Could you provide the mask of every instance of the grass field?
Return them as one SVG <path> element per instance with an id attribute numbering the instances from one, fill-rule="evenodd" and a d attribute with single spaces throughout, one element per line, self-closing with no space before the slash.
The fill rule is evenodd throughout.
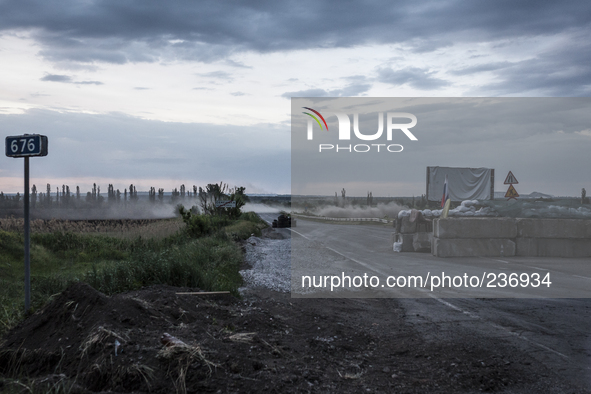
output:
<path id="1" fill-rule="evenodd" d="M 31 232 L 31 308 L 34 312 L 73 282 L 85 281 L 98 290 L 108 294 L 136 289 L 153 284 L 194 287 L 209 291 L 228 290 L 235 294 L 242 281 L 239 270 L 242 260 L 241 248 L 235 241 L 246 239 L 252 234 L 260 235 L 260 230 L 265 226 L 255 214 L 245 213 L 237 220 L 228 221 L 199 237 L 190 234 L 182 219 L 175 219 L 144 221 L 94 221 L 90 222 L 48 221 L 36 223 Z M 24 314 L 24 290 L 23 235 L 17 219 L 2 219 L 0 227 L 13 231 L 0 230 L 0 336 L 20 321 Z"/>

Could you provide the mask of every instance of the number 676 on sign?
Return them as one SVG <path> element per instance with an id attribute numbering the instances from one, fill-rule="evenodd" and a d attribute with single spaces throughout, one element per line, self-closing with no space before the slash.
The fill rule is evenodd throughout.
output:
<path id="1" fill-rule="evenodd" d="M 47 136 L 35 134 L 26 134 L 19 136 L 7 136 L 5 142 L 5 150 L 6 156 L 18 158 L 18 157 L 39 156 L 46 156 L 48 153 L 48 140 Z"/>

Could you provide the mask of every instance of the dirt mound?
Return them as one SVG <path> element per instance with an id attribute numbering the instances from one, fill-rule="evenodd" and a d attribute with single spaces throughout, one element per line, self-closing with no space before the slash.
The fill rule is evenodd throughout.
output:
<path id="1" fill-rule="evenodd" d="M 526 392 L 542 373 L 529 358 L 500 343 L 485 343 L 476 338 L 464 337 L 461 342 L 429 343 L 405 321 L 405 312 L 395 299 L 292 299 L 289 295 L 268 290 L 253 290 L 240 300 L 228 296 L 176 295 L 180 291 L 197 290 L 158 286 L 109 297 L 80 282 L 69 288 L 44 308 L 27 319 L 9 333 L 0 347 L 0 391 L 7 387 L 14 392 L 28 391 L 22 385 L 40 393 L 61 387 L 64 392 L 145 392 L 156 393 L 219 392 L 258 393 L 313 392 L 317 393 L 400 392 L 406 393 L 499 391 Z M 177 339 L 177 346 L 167 346 L 160 341 L 164 333 L 167 343 Z"/>
<path id="2" fill-rule="evenodd" d="M 177 297 L 176 292 L 198 289 L 182 289 L 165 286 L 156 286 L 146 290 L 108 297 L 84 283 L 77 283 L 55 298 L 50 304 L 27 319 L 8 333 L 0 351 L 0 373 L 10 376 L 53 376 L 61 374 L 76 379 L 79 385 L 93 391 L 112 389 L 126 391 L 151 388 L 153 380 L 166 379 L 165 373 L 157 377 L 156 369 L 167 372 L 168 364 L 163 370 L 161 364 L 181 360 L 199 358 L 199 354 L 190 354 L 199 347 L 187 345 L 189 359 L 183 354 L 158 354 L 162 348 L 160 338 L 165 331 L 174 332 L 179 328 L 195 322 L 209 308 L 198 305 L 205 300 L 186 297 Z M 204 371 L 204 375 L 210 372 L 207 366 Z"/>

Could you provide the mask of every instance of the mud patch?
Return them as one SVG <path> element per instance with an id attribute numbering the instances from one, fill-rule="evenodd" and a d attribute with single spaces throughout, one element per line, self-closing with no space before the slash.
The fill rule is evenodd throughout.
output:
<path id="1" fill-rule="evenodd" d="M 289 294 L 260 289 L 250 292 L 241 300 L 226 296 L 176 295 L 177 292 L 199 290 L 157 286 L 109 297 L 82 283 L 71 286 L 42 310 L 29 317 L 7 335 L 0 349 L 0 386 L 20 392 L 23 384 L 29 387 L 47 387 L 58 384 L 73 392 L 218 392 L 261 393 L 309 392 L 322 393 L 396 392 L 406 393 L 500 391 L 525 392 L 540 381 L 557 386 L 533 360 L 500 343 L 486 343 L 474 338 L 465 338 L 460 342 L 428 343 L 410 326 L 405 323 L 405 312 L 395 299 L 290 299 Z M 160 339 L 165 332 L 184 342 L 181 346 L 165 346 Z"/>

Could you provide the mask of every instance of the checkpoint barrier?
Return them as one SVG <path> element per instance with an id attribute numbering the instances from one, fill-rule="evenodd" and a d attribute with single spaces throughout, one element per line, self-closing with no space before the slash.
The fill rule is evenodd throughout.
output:
<path id="1" fill-rule="evenodd" d="M 538 219 L 516 218 L 448 218 L 434 220 L 433 235 L 431 246 L 431 251 L 433 255 L 441 257 L 484 256 L 492 257 L 515 256 L 554 257 L 591 257 L 591 220 L 571 219 Z"/>

